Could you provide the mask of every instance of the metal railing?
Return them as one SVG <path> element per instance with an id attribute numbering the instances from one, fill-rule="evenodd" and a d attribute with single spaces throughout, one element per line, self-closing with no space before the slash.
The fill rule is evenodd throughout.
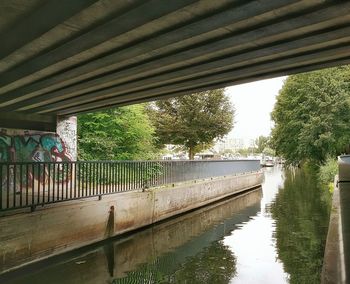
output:
<path id="1" fill-rule="evenodd" d="M 235 174 L 256 171 L 261 168 L 258 160 L 211 160 L 209 161 L 88 161 L 66 162 L 30 162 L 0 163 L 0 211 L 29 207 L 34 210 L 36 206 L 53 203 L 90 197 L 135 190 L 143 190 L 147 188 L 188 181 Z"/>

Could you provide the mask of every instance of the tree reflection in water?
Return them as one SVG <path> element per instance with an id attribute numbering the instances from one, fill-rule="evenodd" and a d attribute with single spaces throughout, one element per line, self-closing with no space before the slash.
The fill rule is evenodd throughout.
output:
<path id="1" fill-rule="evenodd" d="M 325 189 L 318 187 L 316 175 L 308 170 L 295 170 L 291 169 L 285 171 L 285 179 L 283 188 L 281 188 L 270 208 L 273 217 L 276 221 L 276 230 L 275 234 L 279 259 L 283 261 L 284 265 L 284 269 L 290 276 L 289 283 L 320 283 L 320 277 L 328 226 L 331 201 L 330 195 Z"/>
<path id="2" fill-rule="evenodd" d="M 201 283 L 228 283 L 230 279 L 236 275 L 236 259 L 233 254 L 231 250 L 221 242 L 214 242 L 211 246 L 206 248 L 199 254 L 191 258 L 184 264 L 182 268 L 175 273 L 175 279 L 174 283 L 194 283 L 192 284 Z"/>
<path id="3" fill-rule="evenodd" d="M 222 284 L 227 283 L 236 275 L 236 259 L 231 250 L 220 241 L 215 241 L 210 244 L 210 246 L 204 248 L 197 254 L 186 258 L 184 262 L 180 264 L 176 262 L 176 257 L 171 253 L 157 259 L 152 263 L 144 264 L 136 271 L 129 272 L 125 278 L 118 279 L 114 279 L 112 284 L 131 283 L 161 283 L 202 284 L 206 283 L 211 284 Z"/>

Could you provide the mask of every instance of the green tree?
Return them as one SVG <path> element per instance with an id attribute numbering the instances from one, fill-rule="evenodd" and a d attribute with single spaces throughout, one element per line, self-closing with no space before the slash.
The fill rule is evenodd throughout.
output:
<path id="1" fill-rule="evenodd" d="M 262 152 L 264 155 L 271 156 L 275 156 L 275 152 L 272 148 L 268 147 L 265 147 Z"/>
<path id="2" fill-rule="evenodd" d="M 256 140 L 255 138 L 256 151 L 257 153 L 261 153 L 263 152 L 265 148 L 269 147 L 270 137 L 263 136 L 259 136 Z"/>
<path id="3" fill-rule="evenodd" d="M 120 160 L 143 159 L 148 159 L 153 157 L 155 149 L 154 144 L 154 129 L 151 124 L 145 109 L 144 105 L 133 105 L 100 112 L 84 114 L 78 117 L 78 144 L 79 158 L 82 160 Z"/>
<path id="4" fill-rule="evenodd" d="M 272 131 L 272 144 L 278 155 L 284 157 L 289 163 L 298 164 L 307 160 L 314 162 L 323 162 L 328 155 L 335 155 L 345 151 L 348 148 L 350 136 L 350 87 L 349 83 L 350 67 L 348 66 L 326 69 L 314 72 L 299 74 L 288 77 L 278 97 L 273 111 L 271 115 L 275 125 Z"/>
<path id="5" fill-rule="evenodd" d="M 190 159 L 193 159 L 194 156 L 200 145 L 209 145 L 213 142 L 215 138 L 221 138 L 229 132 L 233 126 L 234 109 L 228 98 L 224 93 L 224 89 L 218 89 L 174 98 L 167 100 L 161 100 L 154 103 L 150 109 L 151 117 L 161 144 L 172 144 L 185 146 L 188 150 Z"/>

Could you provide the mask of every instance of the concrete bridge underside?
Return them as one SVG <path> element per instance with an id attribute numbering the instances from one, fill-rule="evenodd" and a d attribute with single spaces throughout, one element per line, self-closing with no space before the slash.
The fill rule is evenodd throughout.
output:
<path id="1" fill-rule="evenodd" d="M 38 0 L 1 0 L 0 5 L 0 122 L 0 127 L 11 127 L 9 120 L 28 121 L 29 117 L 37 122 L 42 120 L 48 129 L 57 115 L 73 115 L 78 113 L 164 98 L 252 81 L 350 63 L 350 1 L 304 0 L 278 0 L 263 1 L 229 0 L 214 1 L 210 0 L 178 0 L 174 1 L 154 0 L 62 0 L 58 1 Z"/>

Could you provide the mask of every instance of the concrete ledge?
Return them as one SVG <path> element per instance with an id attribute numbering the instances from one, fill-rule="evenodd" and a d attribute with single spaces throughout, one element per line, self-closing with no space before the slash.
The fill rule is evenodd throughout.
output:
<path id="1" fill-rule="evenodd" d="M 328 284 L 345 283 L 344 270 L 344 257 L 342 236 L 341 221 L 341 213 L 338 183 L 338 177 L 335 177 L 334 188 L 330 218 L 326 243 L 323 266 L 322 270 L 321 281 L 322 284 Z"/>
<path id="2" fill-rule="evenodd" d="M 0 218 L 0 273 L 11 270 L 22 265 L 58 254 L 137 229 L 196 208 L 200 207 L 218 200 L 260 185 L 263 179 L 263 172 L 255 172 L 242 175 L 233 176 L 190 184 L 185 184 L 170 188 L 158 188 L 143 192 L 128 192 L 107 196 L 100 200 L 90 199 L 78 202 L 64 203 L 30 213 L 24 213 Z"/>

